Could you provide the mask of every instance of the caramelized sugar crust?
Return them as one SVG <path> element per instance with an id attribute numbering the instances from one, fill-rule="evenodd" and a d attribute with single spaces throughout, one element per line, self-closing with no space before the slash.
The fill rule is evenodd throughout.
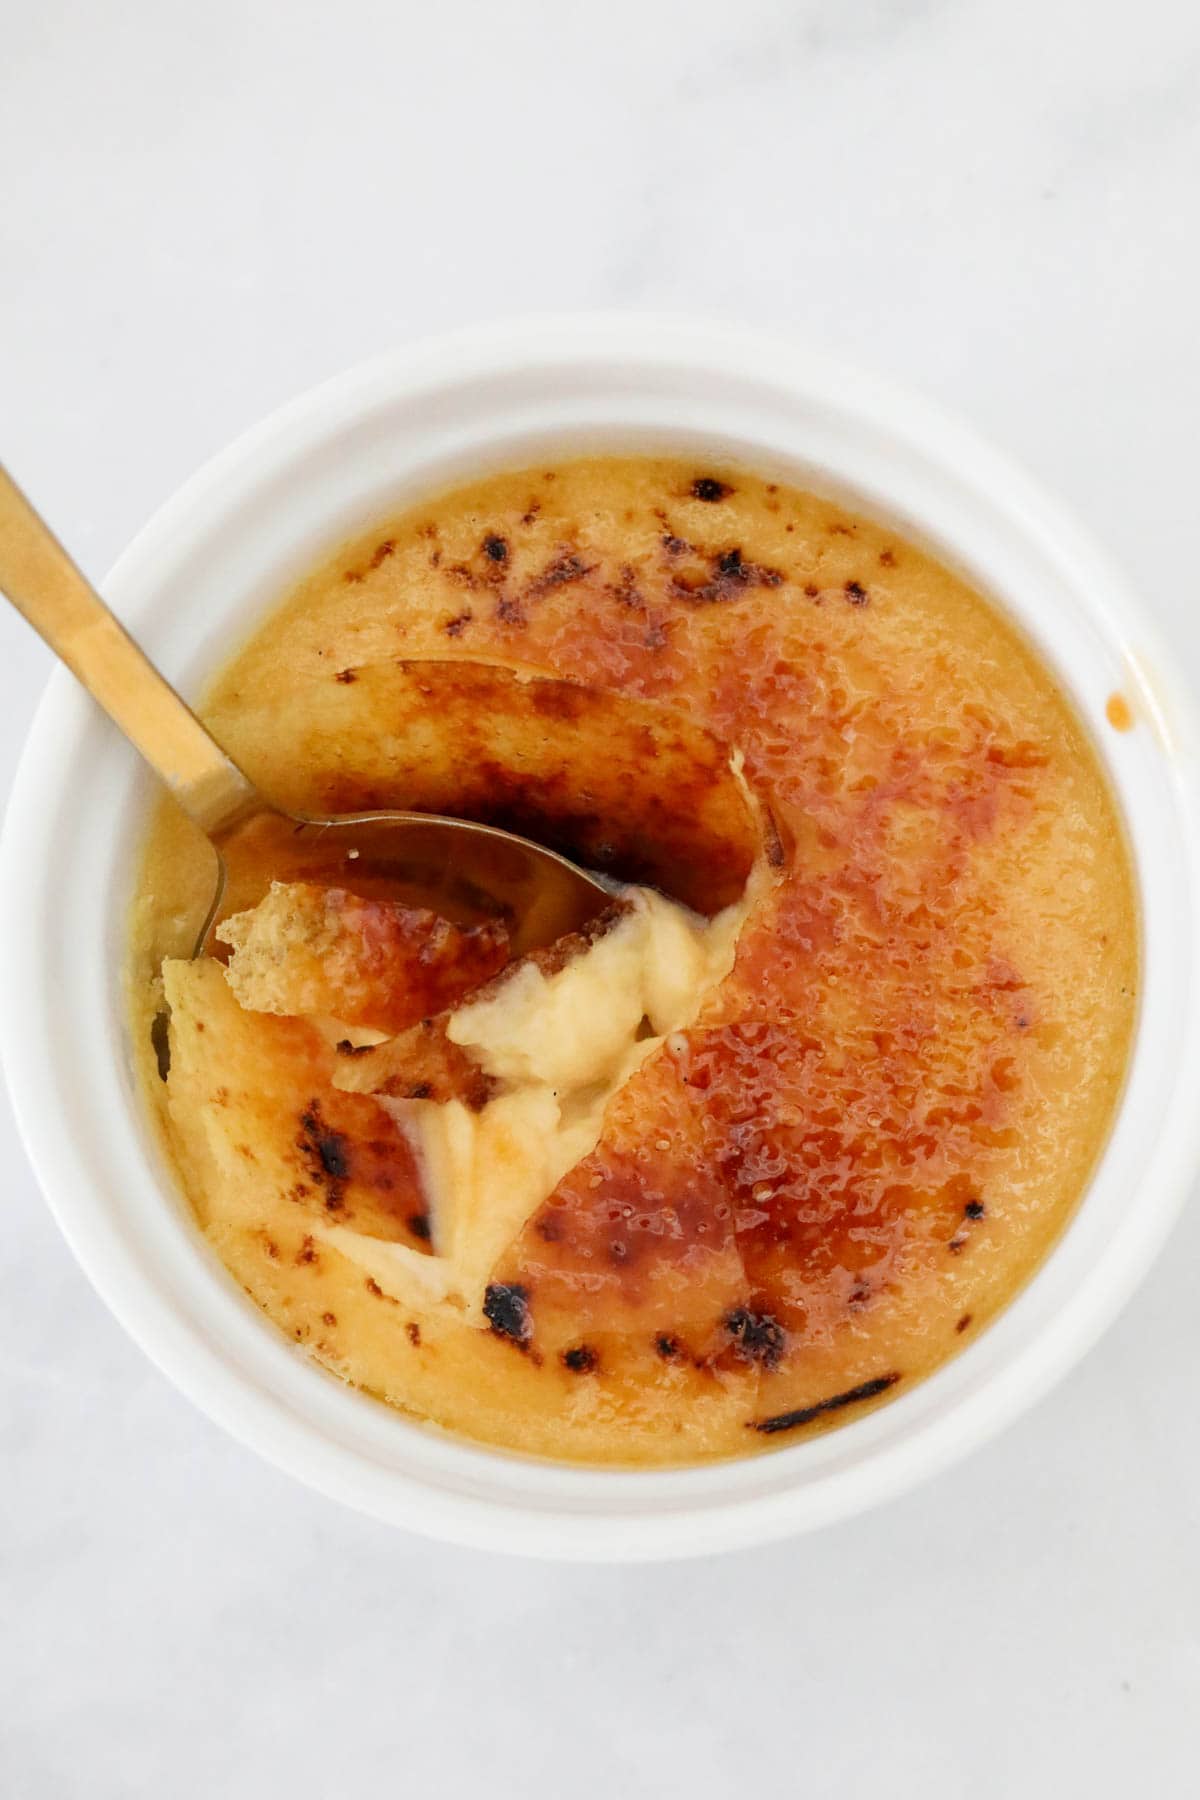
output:
<path id="1" fill-rule="evenodd" d="M 223 1186 L 194 1145 L 229 1169 L 204 1068 L 167 1123 L 184 1181 L 228 1265 L 270 1313 L 331 1367 L 396 1404 L 482 1439 L 542 1454 L 612 1461 L 689 1461 L 790 1442 L 901 1392 L 970 1339 L 1019 1288 L 1067 1221 L 1105 1139 L 1123 1078 L 1137 1000 L 1137 921 L 1127 851 L 1096 754 L 1048 670 L 964 580 L 915 545 L 831 502 L 729 469 L 633 458 L 573 463 L 491 478 L 409 513 L 312 575 L 231 664 L 212 689 L 205 717 L 263 787 L 291 808 L 422 805 L 513 824 L 637 879 L 660 880 L 709 913 L 743 887 L 755 847 L 770 873 L 740 933 L 733 966 L 690 1026 L 659 1045 L 609 1104 L 598 1143 L 519 1226 L 491 1269 L 479 1310 L 428 1299 L 322 1239 L 318 1265 L 304 1262 L 304 1209 L 280 1182 Z M 340 1089 L 356 1045 L 327 1046 L 310 1022 L 227 1012 L 220 1018 L 296 1068 L 273 1112 L 246 1071 L 245 1098 L 261 1141 L 299 1142 L 306 1112 L 365 1143 L 385 1140 L 338 1110 L 354 1102 L 396 1129 L 361 1075 Z M 156 824 L 135 933 L 134 972 L 144 985 L 185 938 L 189 910 L 208 875 L 203 851 L 169 811 Z M 394 1097 L 428 1081 L 434 1098 L 466 1091 L 437 1020 L 382 1048 Z M 758 805 L 752 840 L 724 775 L 731 750 Z M 420 1176 L 408 1171 L 396 1216 L 421 1218 Z M 263 1230 L 292 1257 L 262 1252 Z"/>

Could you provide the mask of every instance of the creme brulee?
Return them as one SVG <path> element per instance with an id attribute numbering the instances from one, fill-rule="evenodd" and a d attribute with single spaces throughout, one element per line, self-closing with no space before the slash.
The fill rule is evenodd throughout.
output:
<path id="1" fill-rule="evenodd" d="M 239 897 L 221 927 L 223 959 L 185 960 L 212 887 L 212 852 L 168 802 L 153 821 L 134 914 L 130 991 L 142 1081 L 199 1224 L 235 1278 L 306 1356 L 415 1417 L 511 1450 L 604 1463 L 680 1463 L 792 1443 L 909 1388 L 985 1326 L 1041 1261 L 1076 1206 L 1109 1130 L 1131 1046 L 1138 977 L 1136 901 L 1124 835 L 1096 753 L 1054 679 L 1018 633 L 960 577 L 886 526 L 745 471 L 632 456 L 583 460 L 488 478 L 405 512 L 307 577 L 221 672 L 202 709 L 206 723 L 263 790 L 285 808 L 321 812 L 412 806 L 494 820 L 564 848 L 627 883 L 590 929 L 532 957 L 513 958 L 503 918 L 439 919 L 356 888 L 280 882 Z M 149 1028 L 164 999 L 170 1010 L 169 1072 L 159 1079 Z"/>

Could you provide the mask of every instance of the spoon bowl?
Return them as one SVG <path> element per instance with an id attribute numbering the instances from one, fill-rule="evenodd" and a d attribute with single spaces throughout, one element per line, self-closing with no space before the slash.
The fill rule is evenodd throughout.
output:
<path id="1" fill-rule="evenodd" d="M 518 957 L 583 927 L 609 900 L 620 884 L 580 868 L 557 853 L 497 827 L 445 816 L 402 811 L 380 811 L 322 817 L 297 816 L 263 806 L 211 837 L 219 859 L 217 890 L 198 939 L 195 955 L 216 952 L 215 932 L 224 918 L 258 904 L 273 881 L 302 882 L 345 889 L 363 898 L 388 900 L 432 911 L 460 926 L 498 919 L 508 928 L 510 954 Z"/>
<path id="2" fill-rule="evenodd" d="M 314 818 L 289 814 L 272 807 L 136 645 L 7 474 L 0 466 L 0 589 L 83 684 L 160 776 L 176 800 L 212 842 L 219 861 L 214 898 L 199 934 L 194 955 L 212 951 L 214 930 L 223 918 L 258 903 L 274 880 L 312 882 L 430 910 L 458 924 L 503 919 L 515 956 L 546 945 L 593 919 L 612 895 L 613 885 L 532 841 L 499 828 L 440 814 L 385 810 Z"/>

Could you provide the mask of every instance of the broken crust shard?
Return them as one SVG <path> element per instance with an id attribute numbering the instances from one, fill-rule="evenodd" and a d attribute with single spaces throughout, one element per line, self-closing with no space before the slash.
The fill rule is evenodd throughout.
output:
<path id="1" fill-rule="evenodd" d="M 423 1033 L 440 1039 L 446 1056 L 460 1055 L 491 1086 L 480 1104 L 478 1087 L 443 1098 L 444 1088 L 424 1096 L 406 1088 L 408 1050 L 420 1032 L 341 1059 L 333 1080 L 341 1091 L 371 1094 L 403 1130 L 413 1148 L 429 1195 L 435 1252 L 451 1266 L 456 1290 L 481 1325 L 484 1290 L 498 1259 L 565 1174 L 595 1148 L 609 1100 L 670 1034 L 691 1025 L 709 992 L 729 973 L 749 895 L 707 922 L 650 890 L 634 889 L 585 933 L 514 965 Z"/>
<path id="2" fill-rule="evenodd" d="M 461 928 L 429 911 L 310 884 L 273 882 L 259 906 L 223 920 L 216 935 L 234 949 L 226 973 L 240 1005 L 252 1011 L 291 1016 L 332 1016 L 347 1024 L 393 1034 L 447 1007 L 497 973 L 508 960 L 508 932 L 499 920 Z"/>
<path id="3" fill-rule="evenodd" d="M 752 882 L 740 901 L 707 921 L 648 889 L 631 889 L 583 932 L 503 969 L 457 1004 L 374 1045 L 329 1016 L 330 987 L 288 978 L 288 925 L 297 928 L 304 957 L 311 952 L 312 899 L 277 884 L 257 911 L 235 921 L 235 967 L 228 973 L 211 961 L 165 964 L 164 978 L 172 1014 L 172 1066 L 167 1098 L 177 1133 L 204 1192 L 252 1217 L 256 1182 L 296 1195 L 296 1131 L 309 1089 L 326 1094 L 335 1168 L 345 1164 L 341 1204 L 329 1209 L 329 1188 L 302 1196 L 314 1241 L 335 1248 L 392 1298 L 425 1306 L 446 1305 L 482 1328 L 484 1292 L 495 1264 L 564 1175 L 596 1147 L 608 1101 L 671 1033 L 686 1028 L 733 965 L 737 936 L 751 903 Z M 410 1155 L 411 1169 L 395 1168 L 391 1193 L 359 1192 L 351 1176 L 391 1139 Z M 301 999 L 314 1007 L 315 1017 L 272 1016 L 247 1005 L 269 996 L 276 1006 Z M 387 1223 L 390 1204 L 407 1219 L 424 1215 L 427 1244 Z M 243 958 L 269 940 L 273 953 L 256 965 Z"/>

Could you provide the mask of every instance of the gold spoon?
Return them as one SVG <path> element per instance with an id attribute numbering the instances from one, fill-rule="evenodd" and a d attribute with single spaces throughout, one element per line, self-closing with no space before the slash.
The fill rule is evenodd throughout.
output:
<path id="1" fill-rule="evenodd" d="M 554 852 L 501 829 L 450 817 L 401 811 L 310 818 L 282 812 L 265 800 L 125 631 L 0 465 L 0 590 L 66 664 L 158 775 L 181 808 L 210 839 L 218 858 L 216 889 L 193 954 L 201 955 L 219 918 L 261 898 L 272 879 L 311 881 L 431 909 L 459 924 L 500 917 L 509 925 L 512 954 L 521 955 L 582 927 L 611 899 L 614 886 Z"/>

